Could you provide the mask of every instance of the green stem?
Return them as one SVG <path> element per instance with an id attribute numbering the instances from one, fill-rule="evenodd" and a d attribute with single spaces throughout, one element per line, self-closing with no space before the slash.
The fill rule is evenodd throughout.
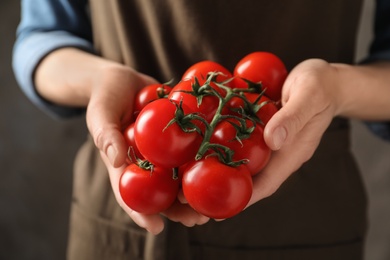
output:
<path id="1" fill-rule="evenodd" d="M 211 122 L 207 122 L 204 118 L 195 113 L 193 114 L 184 115 L 181 109 L 181 102 L 178 108 L 175 118 L 168 123 L 167 127 L 174 122 L 178 122 L 184 132 L 190 131 L 199 130 L 197 126 L 193 125 L 188 129 L 184 127 L 181 123 L 182 120 L 187 124 L 193 120 L 199 120 L 205 125 L 205 129 L 202 142 L 195 157 L 195 160 L 199 160 L 204 157 L 205 153 L 210 149 L 215 151 L 214 155 L 218 156 L 219 160 L 223 163 L 230 166 L 235 167 L 248 161 L 246 159 L 237 161 L 233 161 L 234 151 L 224 145 L 210 143 L 210 140 L 217 125 L 220 121 L 229 118 L 234 118 L 239 121 L 246 132 L 246 125 L 245 120 L 248 119 L 255 123 L 253 119 L 249 118 L 244 113 L 241 117 L 233 115 L 222 115 L 222 110 L 233 97 L 237 97 L 243 99 L 244 103 L 250 106 L 251 104 L 241 92 L 258 92 L 254 87 L 246 90 L 240 89 L 232 89 L 226 85 L 231 79 L 221 83 L 216 82 L 215 78 L 218 73 L 211 73 L 204 84 L 201 87 L 195 77 L 195 83 L 192 91 L 180 91 L 194 95 L 197 99 L 199 95 L 202 97 L 205 95 L 215 95 L 219 100 L 218 107 Z M 213 84 L 227 92 L 224 97 L 210 85 Z"/>
<path id="2" fill-rule="evenodd" d="M 212 88 L 210 87 L 211 90 L 214 91 L 219 98 L 219 104 L 214 116 L 212 120 L 209 124 L 206 125 L 206 129 L 204 135 L 203 140 L 197 153 L 195 158 L 196 160 L 200 160 L 204 155 L 210 147 L 210 140 L 215 128 L 222 118 L 223 118 L 222 111 L 226 104 L 235 94 L 232 89 L 223 85 L 221 85 L 217 83 L 214 84 L 216 84 L 227 92 L 225 96 L 226 97 L 223 97 Z"/>

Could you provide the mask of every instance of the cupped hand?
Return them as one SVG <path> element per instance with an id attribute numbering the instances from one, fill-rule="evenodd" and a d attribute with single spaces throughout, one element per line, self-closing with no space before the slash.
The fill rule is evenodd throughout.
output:
<path id="1" fill-rule="evenodd" d="M 253 178 L 253 194 L 249 205 L 273 194 L 292 173 L 301 167 L 302 164 L 311 158 L 319 144 L 323 134 L 338 111 L 338 105 L 339 101 L 338 90 L 339 86 L 337 70 L 330 64 L 322 60 L 312 59 L 303 62 L 293 69 L 289 75 L 283 87 L 282 100 L 282 107 L 273 117 L 268 123 L 265 128 L 264 137 L 267 144 L 274 152 L 267 166 L 257 175 Z"/>
<path id="2" fill-rule="evenodd" d="M 133 211 L 125 205 L 119 193 L 119 179 L 126 165 L 127 150 L 128 148 L 122 133 L 123 128 L 132 120 L 133 114 L 133 102 L 135 95 L 139 89 L 149 84 L 158 83 L 154 79 L 143 74 L 139 73 L 132 69 L 119 64 L 111 64 L 106 67 L 97 75 L 91 90 L 91 95 L 87 110 L 86 120 L 89 131 L 92 136 L 96 146 L 100 150 L 101 156 L 107 168 L 113 191 L 118 203 L 133 220 L 137 224 L 142 227 L 155 234 L 160 232 L 163 227 L 163 222 L 160 216 L 156 215 L 147 216 Z"/>
<path id="3" fill-rule="evenodd" d="M 88 128 L 98 149 L 104 153 L 108 158 L 110 162 L 114 167 L 118 167 L 124 164 L 127 156 L 127 146 L 122 133 L 123 128 L 131 122 L 133 115 L 133 103 L 135 95 L 139 89 L 149 84 L 158 83 L 152 78 L 120 64 L 109 65 L 101 71 L 100 75 L 96 75 L 93 86 L 91 88 L 91 96 L 88 105 L 86 119 Z"/>

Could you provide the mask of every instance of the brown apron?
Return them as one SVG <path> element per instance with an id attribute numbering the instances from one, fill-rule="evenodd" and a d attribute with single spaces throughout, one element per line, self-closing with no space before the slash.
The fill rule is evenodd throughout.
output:
<path id="1" fill-rule="evenodd" d="M 361 259 L 367 223 L 365 193 L 360 175 L 350 151 L 348 122 L 337 117 L 326 132 L 318 149 L 311 160 L 289 178 L 274 195 L 255 204 L 237 216 L 221 222 L 211 221 L 205 225 L 188 228 L 167 220 L 165 230 L 157 236 L 150 235 L 136 225 L 131 220 L 117 204 L 113 195 L 106 170 L 90 138 L 81 149 L 75 162 L 74 191 L 72 206 L 68 259 L 225 259 L 297 259 L 302 260 L 311 259 Z M 178 77 L 193 63 L 205 59 L 210 59 L 220 62 L 231 70 L 239 58 L 253 51 L 262 50 L 270 51 L 281 57 L 290 69 L 299 62 L 308 58 L 320 58 L 333 62 L 352 63 L 356 31 L 360 12 L 360 1 L 348 0 L 315 1 L 309 0 L 252 1 L 214 0 L 121 0 L 90 0 L 95 45 L 101 56 L 126 64 L 163 82 Z"/>

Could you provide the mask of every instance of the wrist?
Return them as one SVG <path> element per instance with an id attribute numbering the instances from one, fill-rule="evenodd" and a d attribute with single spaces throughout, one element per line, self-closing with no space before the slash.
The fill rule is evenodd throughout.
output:
<path id="1" fill-rule="evenodd" d="M 45 99 L 51 102 L 59 105 L 81 107 L 86 107 L 90 99 L 93 83 L 99 78 L 104 67 L 111 66 L 112 62 L 102 58 L 75 48 L 63 48 L 54 51 L 45 57 L 40 63 L 37 68 L 34 76 L 34 80 L 37 92 Z"/>
<path id="2" fill-rule="evenodd" d="M 332 64 L 336 71 L 337 91 L 335 92 L 337 97 L 337 115 L 341 116 L 366 120 L 390 120 L 390 102 L 387 100 L 390 95 L 390 89 L 387 84 L 390 80 L 390 67 L 389 63 L 384 62 L 374 64 L 360 65 Z"/>
<path id="3" fill-rule="evenodd" d="M 350 104 L 350 95 L 348 95 L 349 89 L 349 84 L 346 84 L 346 80 L 349 68 L 350 65 L 343 64 L 337 63 L 330 63 L 331 69 L 333 70 L 332 79 L 333 79 L 331 91 L 334 107 L 334 116 L 346 116 L 349 109 Z"/>

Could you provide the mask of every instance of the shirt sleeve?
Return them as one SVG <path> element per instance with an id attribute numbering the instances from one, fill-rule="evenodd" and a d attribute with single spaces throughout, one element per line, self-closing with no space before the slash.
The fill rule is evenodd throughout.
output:
<path id="1" fill-rule="evenodd" d="M 390 1 L 386 0 L 377 0 L 376 3 L 375 13 L 374 20 L 374 38 L 371 44 L 368 57 L 363 61 L 365 63 L 382 60 L 390 60 Z"/>
<path id="2" fill-rule="evenodd" d="M 390 1 L 386 0 L 377 0 L 376 5 L 374 25 L 374 38 L 372 43 L 370 47 L 369 54 L 361 63 L 368 63 L 378 61 L 390 61 Z M 364 122 L 370 130 L 379 137 L 384 139 L 390 141 L 390 121 L 383 122 Z M 390 103 L 390 96 L 389 101 Z"/>
<path id="3" fill-rule="evenodd" d="M 34 83 L 34 73 L 37 66 L 44 57 L 51 52 L 59 48 L 68 47 L 72 47 L 79 48 L 92 53 L 94 52 L 92 42 L 91 29 L 86 0 L 59 0 L 55 1 L 49 0 L 21 0 L 21 20 L 17 29 L 17 33 L 13 51 L 13 68 L 16 79 L 19 85 L 28 98 L 38 107 L 50 115 L 56 118 L 64 118 L 78 115 L 84 112 L 84 108 L 80 108 L 60 106 L 50 102 L 41 97 L 37 92 Z"/>

